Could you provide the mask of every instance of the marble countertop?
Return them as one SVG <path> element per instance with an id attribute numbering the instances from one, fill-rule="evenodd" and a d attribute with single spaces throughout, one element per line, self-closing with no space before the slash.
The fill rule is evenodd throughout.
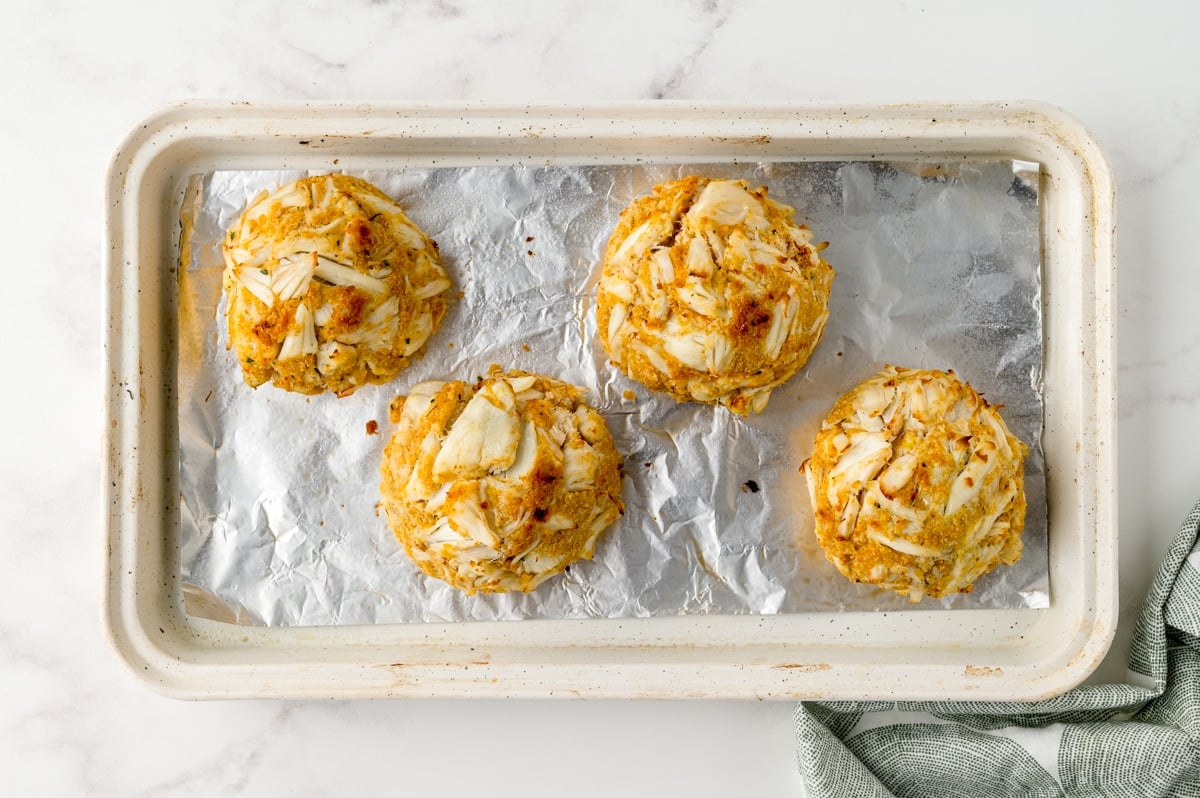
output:
<path id="1" fill-rule="evenodd" d="M 414 793 L 514 795 L 554 784 L 577 797 L 658 792 L 699 796 L 801 794 L 792 748 L 789 703 L 565 701 L 177 702 L 146 691 L 107 648 L 98 611 L 104 564 L 101 332 L 102 183 L 108 159 L 125 133 L 152 109 L 186 98 L 253 100 L 573 102 L 672 99 L 757 103 L 863 103 L 1035 99 L 1059 105 L 1086 123 L 1108 152 L 1118 183 L 1120 577 L 1122 625 L 1096 680 L 1121 679 L 1132 618 L 1167 542 L 1200 492 L 1200 459 L 1194 455 L 1200 411 L 1200 272 L 1187 237 L 1200 207 L 1200 50 L 1192 40 L 1200 9 L 1193 4 L 1043 3 L 965 4 L 946 1 L 801 5 L 723 0 L 652 3 L 456 2 L 210 2 L 190 16 L 176 3 L 63 1 L 10 3 L 3 14 L 8 42 L 0 51 L 0 138 L 10 189 L 0 193 L 0 214 L 15 248 L 0 324 L 13 373 L 4 396 L 6 456 L 0 462 L 0 768 L 7 793 L 26 795 L 313 795 Z"/>

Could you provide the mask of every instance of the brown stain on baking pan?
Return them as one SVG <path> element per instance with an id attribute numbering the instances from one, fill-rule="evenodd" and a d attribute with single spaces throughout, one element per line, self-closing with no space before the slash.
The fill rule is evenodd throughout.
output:
<path id="1" fill-rule="evenodd" d="M 365 131 L 359 136 L 339 134 L 329 134 L 301 139 L 297 139 L 296 143 L 306 148 L 317 149 L 336 147 L 355 142 L 363 136 L 373 135 L 374 131 Z M 277 134 L 277 138 L 292 138 L 281 134 Z"/>
<path id="2" fill-rule="evenodd" d="M 1082 635 L 1089 641 L 1071 656 L 1066 665 L 1066 669 L 1073 670 L 1090 658 L 1093 669 L 1103 657 L 1103 651 L 1097 659 L 1095 642 L 1104 624 L 1103 620 L 1096 618 L 1089 623 L 1086 619 L 1077 624 L 1077 636 Z"/>
<path id="3" fill-rule="evenodd" d="M 1004 674 L 1003 669 L 999 667 L 994 667 L 967 665 L 964 669 L 964 675 L 971 678 L 994 677 L 1002 677 Z"/>
<path id="4" fill-rule="evenodd" d="M 421 697 L 433 698 L 438 697 L 438 693 L 420 676 L 412 671 L 419 668 L 446 669 L 456 668 L 461 672 L 467 670 L 472 666 L 485 666 L 491 664 L 486 660 L 476 660 L 467 662 L 447 663 L 411 663 L 399 662 L 374 666 L 385 669 L 392 678 L 387 688 L 388 695 L 410 695 L 414 688 Z M 499 684 L 499 677 L 489 676 L 485 673 L 474 673 L 468 672 L 461 674 L 463 678 L 475 684 Z"/>
<path id="5" fill-rule="evenodd" d="M 711 137 L 712 141 L 720 143 L 728 143 L 746 145 L 766 145 L 771 143 L 772 139 L 770 135 L 761 134 L 754 136 L 717 136 Z"/>
<path id="6" fill-rule="evenodd" d="M 429 663 L 419 662 L 398 662 L 386 664 L 381 666 L 390 670 L 399 670 L 415 668 L 451 668 L 471 666 L 486 666 L 491 664 L 489 659 L 476 659 L 463 662 L 433 662 Z"/>

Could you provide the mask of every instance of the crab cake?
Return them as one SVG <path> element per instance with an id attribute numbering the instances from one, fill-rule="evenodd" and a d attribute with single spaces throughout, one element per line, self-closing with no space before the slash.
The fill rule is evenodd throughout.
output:
<path id="1" fill-rule="evenodd" d="M 598 289 L 598 334 L 613 363 L 635 380 L 680 400 L 721 404 L 742 415 L 763 410 L 773 389 L 791 377 L 809 358 L 824 331 L 834 271 L 818 254 L 824 245 L 813 245 L 811 231 L 793 221 L 794 209 L 768 199 L 766 187 L 750 190 L 745 180 L 715 180 L 693 176 L 656 186 L 651 194 L 634 200 L 623 212 L 607 246 Z"/>
<path id="2" fill-rule="evenodd" d="M 477 592 L 531 591 L 576 560 L 592 557 L 598 537 L 621 513 L 621 461 L 602 416 L 582 401 L 581 389 L 541 375 L 495 369 L 474 387 L 458 381 L 420 383 L 391 404 L 391 418 L 396 427 L 383 455 L 381 489 L 383 504 L 391 528 L 420 569 L 471 595 Z"/>
<path id="3" fill-rule="evenodd" d="M 838 400 L 817 434 L 811 459 L 804 464 L 815 518 L 815 533 L 828 558 L 848 579 L 887 587 L 915 602 L 926 595 L 936 597 L 970 591 L 975 580 L 1000 564 L 1010 565 L 1020 559 L 1026 506 L 1022 467 L 1029 448 L 1010 433 L 998 411 L 951 372 L 890 367 L 860 384 Z"/>
<path id="4" fill-rule="evenodd" d="M 436 244 L 422 232 L 388 196 L 367 181 L 344 175 L 326 175 L 302 179 L 255 198 L 228 232 L 222 247 L 226 265 L 224 276 L 230 342 L 247 383 L 254 388 L 268 381 L 280 388 L 308 395 L 328 390 L 342 397 L 369 383 L 384 383 L 396 376 L 432 335 L 447 308 L 443 294 L 451 285 L 439 262 Z"/>

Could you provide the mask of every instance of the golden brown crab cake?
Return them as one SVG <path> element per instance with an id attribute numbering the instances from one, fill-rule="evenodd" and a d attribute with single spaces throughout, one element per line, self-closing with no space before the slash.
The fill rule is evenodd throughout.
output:
<path id="1" fill-rule="evenodd" d="M 745 180 L 716 180 L 693 176 L 656 186 L 651 194 L 634 200 L 623 212 L 607 246 L 598 288 L 597 319 L 599 336 L 612 361 L 630 377 L 679 400 L 721 404 L 742 415 L 763 410 L 773 389 L 791 377 L 809 358 L 824 332 L 834 271 L 818 254 L 824 245 L 813 244 L 811 231 L 793 221 L 794 209 L 769 199 L 765 186 L 751 190 Z"/>
<path id="2" fill-rule="evenodd" d="M 481 592 L 531 591 L 578 559 L 591 559 L 599 536 L 623 511 L 621 493 L 622 463 L 603 418 L 582 400 L 582 390 L 547 376 L 495 369 L 474 386 L 458 381 L 420 383 L 392 403 L 390 413 L 396 428 L 386 447 L 381 468 L 383 506 L 392 529 L 420 570 L 470 594 Z"/>
<path id="3" fill-rule="evenodd" d="M 970 591 L 975 580 L 1000 564 L 1011 565 L 1021 556 L 1026 505 L 1022 467 L 1029 448 L 1010 433 L 997 409 L 952 373 L 933 370 L 910 370 L 890 366 L 839 398 L 816 436 L 812 457 L 800 469 L 806 472 L 817 537 L 828 558 L 847 578 L 888 588 L 913 600 Z"/>
<path id="4" fill-rule="evenodd" d="M 228 231 L 222 247 L 226 265 L 224 275 L 230 343 L 241 366 L 245 381 L 253 388 L 267 382 L 288 390 L 311 395 L 328 390 L 344 397 L 365 384 L 387 382 L 409 363 L 436 329 L 447 308 L 443 293 L 451 284 L 439 263 L 437 247 L 384 192 L 362 179 L 344 175 L 325 175 L 301 179 L 255 198 Z"/>

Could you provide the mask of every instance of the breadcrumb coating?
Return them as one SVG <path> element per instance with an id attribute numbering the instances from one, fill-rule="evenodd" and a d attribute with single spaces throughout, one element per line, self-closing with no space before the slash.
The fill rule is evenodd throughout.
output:
<path id="1" fill-rule="evenodd" d="M 1029 448 L 1009 432 L 997 408 L 952 373 L 933 370 L 910 370 L 890 366 L 838 399 L 816 436 L 812 457 L 804 464 L 815 520 L 815 533 L 828 558 L 847 578 L 888 588 L 917 602 L 924 596 L 938 597 L 971 590 L 974 581 L 1000 564 L 1011 565 L 1021 556 L 1026 505 L 1022 465 Z"/>
<path id="2" fill-rule="evenodd" d="M 597 318 L 599 337 L 612 362 L 632 378 L 683 401 L 721 404 L 742 415 L 763 410 L 773 389 L 791 377 L 808 360 L 824 332 L 834 271 L 818 254 L 825 245 L 812 243 L 812 232 L 793 221 L 794 209 L 768 199 L 765 186 L 751 190 L 745 180 L 716 180 L 693 176 L 656 186 L 651 194 L 637 199 L 625 209 L 608 243 L 599 284 Z"/>
<path id="3" fill-rule="evenodd" d="M 621 497 L 622 463 L 603 418 L 582 400 L 582 390 L 547 376 L 496 369 L 474 386 L 458 381 L 421 383 L 391 404 L 391 421 L 397 426 L 383 453 L 381 489 L 383 504 L 390 526 L 410 556 L 423 571 L 469 594 L 481 592 L 531 591 L 575 561 L 592 558 L 598 537 L 624 512 Z"/>
<path id="4" fill-rule="evenodd" d="M 447 310 L 443 293 L 452 285 L 439 263 L 436 244 L 423 233 L 388 196 L 365 180 L 345 175 L 325 175 L 302 179 L 255 198 L 228 231 L 222 248 L 225 260 L 224 285 L 230 341 L 248 385 L 257 387 L 268 381 L 282 389 L 308 394 L 330 391 L 344 397 L 364 385 L 389 381 L 417 356 Z"/>

